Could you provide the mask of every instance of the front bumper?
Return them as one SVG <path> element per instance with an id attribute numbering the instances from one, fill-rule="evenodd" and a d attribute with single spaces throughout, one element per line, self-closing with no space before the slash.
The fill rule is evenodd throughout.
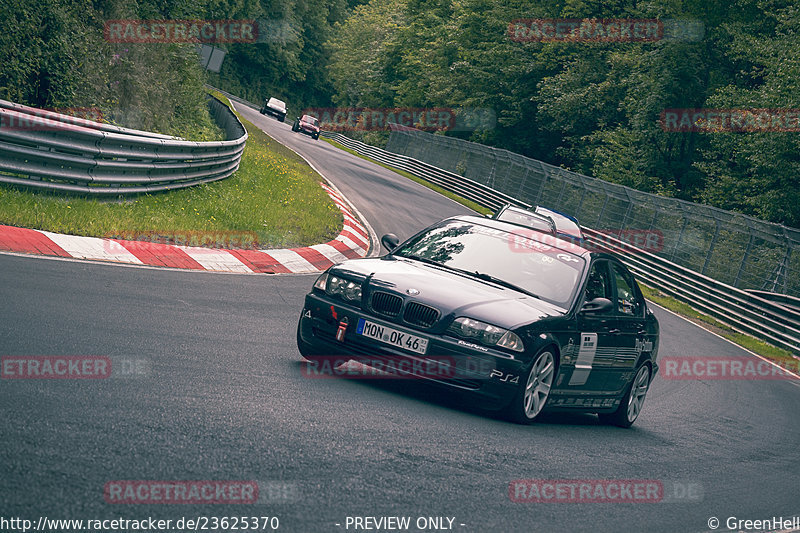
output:
<path id="1" fill-rule="evenodd" d="M 280 118 L 285 118 L 286 114 L 287 113 L 279 110 L 276 110 L 267 106 L 267 107 L 263 108 L 263 114 L 267 114 Z"/>
<path id="2" fill-rule="evenodd" d="M 480 398 L 482 406 L 489 409 L 502 408 L 509 402 L 517 390 L 520 381 L 524 380 L 524 362 L 505 353 L 472 344 L 444 335 L 434 334 L 392 322 L 382 317 L 373 315 L 339 300 L 312 293 L 306 296 L 305 304 L 298 326 L 298 338 L 313 348 L 315 354 L 340 359 L 344 356 L 372 366 L 379 364 L 407 370 L 405 378 L 423 380 L 473 394 Z M 428 347 L 424 355 L 411 352 L 358 334 L 355 329 L 360 318 L 428 339 Z M 338 327 L 346 319 L 349 324 L 341 341 L 336 340 Z"/>

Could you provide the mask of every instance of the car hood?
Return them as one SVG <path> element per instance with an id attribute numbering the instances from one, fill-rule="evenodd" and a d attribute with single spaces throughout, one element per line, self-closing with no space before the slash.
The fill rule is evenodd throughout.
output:
<path id="1" fill-rule="evenodd" d="M 367 296 L 377 289 L 396 294 L 407 300 L 417 301 L 437 308 L 444 317 L 452 314 L 452 318 L 465 316 L 506 328 L 511 329 L 548 317 L 564 315 L 565 310 L 546 301 L 498 285 L 421 262 L 388 256 L 384 258 L 350 260 L 332 268 L 330 273 L 339 273 L 346 277 L 366 277 L 368 281 L 365 290 Z"/>

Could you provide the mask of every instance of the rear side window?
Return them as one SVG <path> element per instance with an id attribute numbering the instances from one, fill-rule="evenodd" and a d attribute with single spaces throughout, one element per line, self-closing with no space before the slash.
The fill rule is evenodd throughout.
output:
<path id="1" fill-rule="evenodd" d="M 614 274 L 616 289 L 616 299 L 617 313 L 621 315 L 636 316 L 642 316 L 644 311 L 644 303 L 635 289 L 634 284 L 635 283 L 631 275 L 620 265 L 616 263 L 612 263 L 612 270 Z"/>

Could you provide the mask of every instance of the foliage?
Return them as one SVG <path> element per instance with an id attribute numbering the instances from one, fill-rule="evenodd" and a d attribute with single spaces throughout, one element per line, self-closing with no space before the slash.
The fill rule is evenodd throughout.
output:
<path id="1" fill-rule="evenodd" d="M 667 108 L 800 108 L 800 8 L 787 0 L 670 0 L 634 1 L 545 0 L 540 2 L 473 0 L 373 0 L 355 10 L 328 42 L 331 58 L 328 70 L 338 104 L 358 106 L 468 106 L 494 109 L 498 118 L 497 128 L 465 135 L 472 140 L 496 146 L 642 190 L 703 202 L 795 226 L 800 225 L 800 176 L 798 172 L 798 133 L 709 133 L 664 131 L 659 118 Z M 700 22 L 704 32 L 693 37 L 686 33 L 652 42 L 518 42 L 508 37 L 509 22 L 527 18 L 580 18 L 659 19 L 688 29 Z"/>

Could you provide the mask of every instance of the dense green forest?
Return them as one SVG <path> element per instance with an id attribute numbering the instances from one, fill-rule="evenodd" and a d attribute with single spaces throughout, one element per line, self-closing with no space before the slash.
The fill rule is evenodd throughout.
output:
<path id="1" fill-rule="evenodd" d="M 447 133 L 513 151 L 634 188 L 741 211 L 767 220 L 800 227 L 800 131 L 724 132 L 664 132 L 659 122 L 662 111 L 674 108 L 763 109 L 800 109 L 800 6 L 786 0 L 519 0 L 332 0 L 306 0 L 106 1 L 32 0 L 26 3 L 0 0 L 0 97 L 50 107 L 95 105 L 131 126 L 173 130 L 201 115 L 199 94 L 206 81 L 254 101 L 275 95 L 287 100 L 291 114 L 308 106 L 411 107 L 471 107 L 492 109 L 498 118 L 496 127 L 484 131 Z M 273 21 L 279 30 L 255 43 L 229 44 L 220 74 L 206 73 L 196 62 L 193 45 L 128 45 L 103 42 L 103 20 L 120 18 L 169 19 L 253 19 Z M 678 21 L 703 30 L 689 38 L 665 38 L 650 42 L 521 42 L 510 37 L 507 27 L 515 19 L 654 19 Z"/>
<path id="2" fill-rule="evenodd" d="M 593 176 L 645 190 L 733 209 L 773 221 L 800 227 L 800 132 L 719 133 L 665 132 L 658 123 L 662 110 L 673 108 L 800 108 L 800 7 L 795 2 L 778 0 L 542 0 L 535 3 L 524 0 L 374 0 L 356 10 L 330 40 L 332 56 L 328 71 L 335 88 L 334 99 L 340 105 L 383 106 L 471 106 L 496 110 L 499 125 L 494 129 L 473 134 L 471 140 L 501 147 Z M 507 32 L 510 21 L 526 18 L 599 18 L 670 19 L 703 24 L 704 34 L 694 39 L 665 39 L 654 42 L 516 42 Z"/>

